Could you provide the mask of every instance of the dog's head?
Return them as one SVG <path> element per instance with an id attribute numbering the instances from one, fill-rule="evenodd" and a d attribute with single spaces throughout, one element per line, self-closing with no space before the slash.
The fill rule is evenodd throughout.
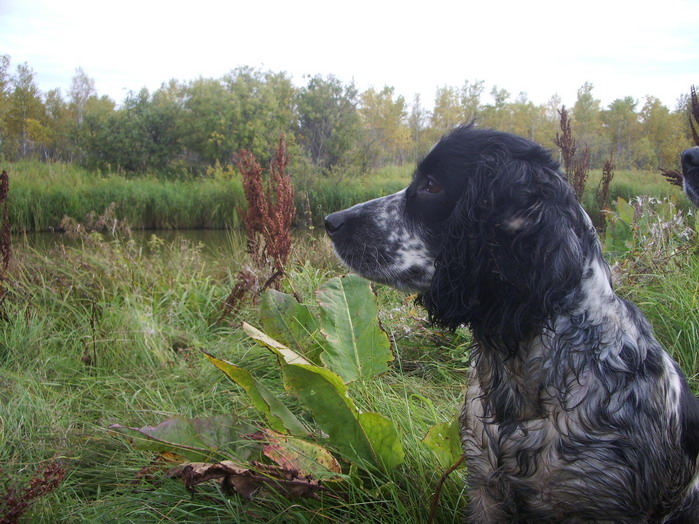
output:
<path id="1" fill-rule="evenodd" d="M 510 345 L 530 335 L 555 313 L 565 296 L 578 285 L 583 271 L 583 238 L 589 236 L 591 227 L 566 181 L 547 151 L 527 140 L 510 134 L 463 125 L 442 139 L 418 165 L 410 185 L 401 192 L 364 203 L 326 217 L 326 227 L 338 256 L 351 269 L 369 279 L 420 294 L 420 300 L 435 323 L 452 328 L 468 323 L 481 337 L 497 337 L 501 344 Z"/>
<path id="2" fill-rule="evenodd" d="M 683 175 L 683 189 L 688 197 L 694 205 L 699 206 L 699 146 L 684 150 L 681 156 L 681 160 Z"/>

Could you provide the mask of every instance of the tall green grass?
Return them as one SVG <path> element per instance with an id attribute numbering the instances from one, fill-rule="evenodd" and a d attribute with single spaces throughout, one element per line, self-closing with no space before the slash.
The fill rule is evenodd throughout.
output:
<path id="1" fill-rule="evenodd" d="M 77 167 L 59 164 L 32 163 L 16 163 L 8 169 L 10 176 L 10 220 L 15 231 L 41 231 L 58 229 L 65 215 L 83 223 L 90 213 L 100 214 L 114 201 L 118 218 L 126 220 L 132 227 L 140 229 L 197 228 L 229 228 L 238 226 L 238 215 L 236 209 L 244 200 L 240 182 L 208 178 L 196 180 L 170 181 L 150 177 L 128 178 L 118 175 L 104 176 L 87 172 Z"/>
<path id="2" fill-rule="evenodd" d="M 699 307 L 699 257 L 695 255 L 679 255 L 670 261 L 671 268 L 652 272 L 631 272 L 623 275 L 620 279 L 620 286 L 618 290 L 622 295 L 636 303 L 644 312 L 654 329 L 656 336 L 666 349 L 680 365 L 686 374 L 694 390 L 699 389 Z"/>
<path id="3" fill-rule="evenodd" d="M 31 162 L 19 162 L 9 166 L 8 171 L 11 177 L 10 204 L 10 218 L 14 231 L 45 231 L 59 228 L 64 215 L 84 223 L 91 212 L 100 215 L 112 202 L 116 203 L 116 217 L 126 220 L 134 229 L 166 229 L 235 228 L 240 225 L 238 209 L 245 204 L 240 180 L 232 170 L 213 169 L 210 177 L 175 181 L 143 176 L 126 178 L 120 175 L 93 173 L 72 165 Z M 331 178 L 320 175 L 302 174 L 296 181 L 296 223 L 321 225 L 324 215 L 361 202 L 395 192 L 406 186 L 410 179 L 412 165 L 386 167 L 364 178 Z M 679 189 L 667 183 L 659 173 L 647 171 L 618 171 L 612 183 L 610 192 L 613 202 L 618 196 L 628 200 L 637 195 L 674 196 L 682 208 L 689 209 L 689 203 Z M 597 226 L 604 221 L 596 195 L 601 172 L 592 171 L 582 203 Z"/>
<path id="4" fill-rule="evenodd" d="M 229 172 L 224 176 L 214 176 L 188 180 L 165 180 L 154 177 L 125 177 L 121 175 L 92 173 L 73 165 L 32 162 L 20 162 L 9 166 L 11 189 L 9 198 L 11 223 L 14 231 L 43 231 L 59 229 L 62 219 L 67 216 L 84 224 L 91 213 L 99 215 L 112 203 L 116 204 L 116 214 L 119 219 L 125 219 L 134 229 L 218 229 L 235 228 L 240 225 L 238 209 L 246 205 L 240 179 Z M 362 201 L 397 191 L 406 184 L 409 177 L 403 170 L 395 169 L 382 172 L 364 179 L 349 179 L 338 182 L 319 175 L 310 182 L 304 180 L 296 189 L 297 223 L 307 222 L 310 210 L 310 221 L 318 225 L 326 214 L 355 204 Z"/>
<path id="5" fill-rule="evenodd" d="M 431 495 L 441 471 L 432 452 L 418 443 L 429 427 L 456 414 L 464 383 L 467 335 L 439 336 L 424 327 L 412 302 L 396 291 L 379 288 L 384 325 L 398 345 L 394 368 L 380 380 L 353 385 L 352 395 L 361 409 L 380 411 L 398 422 L 407 452 L 406 462 L 390 478 L 366 476 L 348 487 L 346 498 L 291 501 L 272 496 L 249 502 L 221 494 L 215 486 L 202 487 L 194 497 L 179 482 L 168 480 L 148 453 L 137 451 L 106 431 L 109 424 L 153 425 L 176 414 L 192 417 L 231 413 L 252 423 L 262 422 L 245 397 L 199 354 L 200 348 L 249 369 L 264 384 L 283 397 L 277 367 L 270 362 L 271 355 L 248 340 L 238 327 L 242 319 L 258 325 L 256 307 L 249 303 L 233 318 L 217 322 L 239 264 L 208 257 L 198 244 L 177 242 L 170 245 L 154 240 L 146 251 L 127 237 L 110 241 L 88 234 L 78 243 L 41 253 L 21 244 L 16 245 L 12 280 L 0 323 L 0 462 L 4 474 L 14 482 L 27 481 L 42 462 L 58 460 L 69 474 L 57 490 L 38 500 L 27 516 L 28 522 L 216 522 L 389 522 L 397 518 L 407 522 L 425 522 Z M 308 236 L 300 240 L 293 251 L 286 291 L 294 290 L 310 301 L 318 285 L 339 271 L 327 240 Z M 439 510 L 439 522 L 460 522 L 464 485 L 458 473 L 448 481 Z M 318 258 L 309 264 L 307 254 L 314 253 Z"/>
<path id="6" fill-rule="evenodd" d="M 441 333 L 425 325 L 424 315 L 404 293 L 377 286 L 382 323 L 395 343 L 396 358 L 389 373 L 368 383 L 351 385 L 351 395 L 362 410 L 383 412 L 400 426 L 407 461 L 388 477 L 363 476 L 348 485 L 345 497 L 292 501 L 269 495 L 250 502 L 222 494 L 215 485 L 201 487 L 194 495 L 186 491 L 180 482 L 168 479 L 152 455 L 134 449 L 105 430 L 112 422 L 133 426 L 153 425 L 176 414 L 195 417 L 232 413 L 251 424 L 262 422 L 245 397 L 200 355 L 200 348 L 249 369 L 262 383 L 282 397 L 280 378 L 268 352 L 251 343 L 238 327 L 242 319 L 258 325 L 256 305 L 248 303 L 233 317 L 219 323 L 222 305 L 234 282 L 234 275 L 246 260 L 240 253 L 240 239 L 231 237 L 229 250 L 209 257 L 201 245 L 184 241 L 165 243 L 154 237 L 146 248 L 125 236 L 108 241 L 97 235 L 85 235 L 73 243 L 39 252 L 17 241 L 0 325 L 0 470 L 11 483 L 28 482 L 40 463 L 57 460 L 69 472 L 59 488 L 38 500 L 25 517 L 26 522 L 314 522 L 425 523 L 430 500 L 442 470 L 434 455 L 419 443 L 429 427 L 456 414 L 466 382 L 470 338 L 466 332 Z M 155 209 L 163 212 L 170 227 L 200 218 L 210 210 L 171 212 L 169 206 L 188 206 L 184 199 L 196 200 L 200 207 L 219 197 L 228 210 L 232 194 L 213 195 L 232 181 L 215 179 L 179 183 L 102 177 L 58 165 L 37 165 L 42 169 L 14 170 L 11 193 L 23 187 L 28 222 L 46 228 L 63 207 L 72 206 L 76 217 L 124 196 L 121 206 L 135 208 L 127 218 L 134 224 L 151 209 L 151 223 L 159 224 Z M 624 265 L 618 291 L 638 303 L 655 327 L 657 336 L 683 367 L 695 388 L 699 383 L 699 315 L 697 305 L 699 266 L 695 245 L 685 240 L 663 266 Z M 320 283 L 340 272 L 327 239 L 304 234 L 294 247 L 285 291 L 310 299 Z M 409 180 L 409 171 L 386 170 L 379 180 L 349 180 L 341 185 L 319 179 L 307 188 L 314 216 L 401 188 Z M 456 472 L 448 480 L 439 505 L 436 522 L 461 522 L 465 503 L 463 474 Z M 617 183 L 641 190 L 653 183 L 632 173 L 618 177 Z"/>
<path id="7" fill-rule="evenodd" d="M 247 302 L 234 317 L 219 321 L 223 301 L 231 289 L 238 267 L 248 262 L 238 254 L 240 239 L 230 238 L 230 256 L 220 252 L 211 258 L 200 245 L 184 241 L 165 243 L 154 237 L 146 249 L 127 237 L 107 241 L 98 235 L 85 235 L 75 243 L 40 252 L 17 242 L 0 328 L 0 469 L 11 482 L 27 482 L 42 462 L 58 460 L 68 474 L 57 490 L 39 499 L 26 516 L 26 522 L 314 522 L 425 523 L 433 491 L 443 470 L 433 453 L 419 443 L 430 426 L 456 415 L 466 381 L 470 338 L 466 332 L 442 333 L 425 325 L 423 312 L 404 294 L 378 285 L 381 321 L 395 343 L 396 358 L 390 371 L 379 379 L 351 385 L 351 395 L 361 410 L 379 412 L 393 419 L 400 429 L 407 460 L 388 477 L 364 475 L 348 485 L 344 497 L 292 501 L 269 495 L 248 502 L 222 493 L 215 485 L 202 485 L 194 495 L 186 491 L 180 482 L 168 479 L 153 455 L 132 449 L 126 442 L 107 432 L 111 423 L 139 426 L 154 425 L 174 415 L 197 417 L 231 413 L 252 424 L 262 422 L 245 395 L 202 358 L 200 348 L 244 367 L 277 395 L 284 396 L 277 367 L 271 364 L 269 352 L 251 343 L 238 327 L 242 319 L 259 326 L 256 305 Z M 697 299 L 699 266 L 695 245 L 684 239 L 661 269 L 637 264 L 624 266 L 618 291 L 638 303 L 654 325 L 658 336 L 697 386 L 699 336 Z M 314 291 L 321 283 L 342 270 L 334 260 L 327 238 L 302 235 L 294 248 L 285 291 L 295 291 L 311 303 Z M 463 475 L 461 471 L 450 476 L 440 499 L 436 522 L 461 522 L 465 503 Z"/>

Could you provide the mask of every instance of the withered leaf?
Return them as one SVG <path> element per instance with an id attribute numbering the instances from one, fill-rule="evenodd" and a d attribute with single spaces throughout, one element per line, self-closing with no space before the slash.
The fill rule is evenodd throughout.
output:
<path id="1" fill-rule="evenodd" d="M 170 470 L 167 474 L 172 478 L 179 478 L 183 480 L 186 487 L 191 490 L 201 483 L 212 480 L 219 481 L 225 490 L 237 493 L 246 499 L 251 499 L 264 490 L 277 493 L 291 499 L 300 498 L 318 498 L 318 492 L 327 490 L 318 480 L 307 476 L 300 476 L 296 470 L 287 470 L 280 467 L 253 462 L 251 468 L 244 467 L 232 461 L 223 461 L 216 463 L 206 463 L 196 462 L 184 464 Z"/>
<path id="2" fill-rule="evenodd" d="M 334 481 L 341 480 L 341 466 L 332 454 L 324 447 L 316 443 L 277 433 L 267 429 L 248 435 L 249 438 L 266 443 L 262 450 L 264 455 L 286 471 L 297 471 L 301 475 L 326 481 Z"/>

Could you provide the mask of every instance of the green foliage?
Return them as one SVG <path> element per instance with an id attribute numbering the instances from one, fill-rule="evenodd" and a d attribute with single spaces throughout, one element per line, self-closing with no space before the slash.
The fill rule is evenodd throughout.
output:
<path id="1" fill-rule="evenodd" d="M 304 353 L 312 362 L 317 362 L 323 347 L 324 340 L 320 334 L 320 324 L 310 311 L 307 306 L 299 302 L 290 295 L 271 289 L 262 295 L 260 306 L 262 324 L 266 333 L 271 337 L 278 340 L 284 345 L 298 353 Z"/>
<path id="2" fill-rule="evenodd" d="M 114 424 L 109 429 L 126 437 L 132 445 L 142 450 L 160 453 L 172 453 L 193 461 L 225 460 L 232 455 L 244 461 L 252 455 L 252 447 L 249 441 L 241 440 L 240 435 L 254 432 L 253 427 L 228 415 L 221 415 L 211 417 L 190 419 L 180 416 L 176 416 L 165 421 L 154 427 L 132 428 Z"/>
<path id="3" fill-rule="evenodd" d="M 508 90 L 494 85 L 487 91 L 484 81 L 466 81 L 460 86 L 440 86 L 435 92 L 432 112 L 426 112 L 417 97 L 411 106 L 390 85 L 359 92 L 353 83 L 345 84 L 333 76 L 310 75 L 305 86 L 296 87 L 287 73 L 260 70 L 242 65 L 220 78 L 201 78 L 187 81 L 171 80 L 152 93 L 144 89 L 130 93 L 119 103 L 97 95 L 94 82 L 82 69 L 77 69 L 66 101 L 57 88 L 43 95 L 36 86 L 33 70 L 26 64 L 18 65 L 14 74 L 10 73 L 10 56 L 3 55 L 0 64 L 0 156 L 12 161 L 32 159 L 75 162 L 87 168 L 131 174 L 151 173 L 174 179 L 203 174 L 213 166 L 231 164 L 242 148 L 251 151 L 265 166 L 280 135 L 284 133 L 294 160 L 293 170 L 304 180 L 324 176 L 337 181 L 369 174 L 385 165 L 412 163 L 426 153 L 431 145 L 454 126 L 469 121 L 522 135 L 553 149 L 561 100 L 554 94 L 546 104 L 533 104 L 522 91 L 513 97 Z M 653 169 L 677 167 L 679 152 L 693 144 L 687 120 L 687 98 L 672 111 L 649 95 L 642 104 L 631 97 L 620 96 L 605 108 L 595 97 L 593 84 L 586 82 L 579 90 L 573 109 L 574 132 L 580 148 L 589 147 L 592 168 L 600 168 L 612 150 L 619 168 Z"/>
<path id="4" fill-rule="evenodd" d="M 407 115 L 405 99 L 400 95 L 396 96 L 394 88 L 386 86 L 380 92 L 371 87 L 361 95 L 361 103 L 359 111 L 365 129 L 359 144 L 363 172 L 367 172 L 379 166 L 390 164 L 403 164 L 405 153 L 410 150 L 410 140 L 409 131 L 405 124 Z"/>
<path id="5" fill-rule="evenodd" d="M 348 395 L 346 387 L 339 376 L 328 369 L 315 366 L 299 364 L 289 364 L 283 368 L 285 387 L 294 394 L 308 407 L 320 429 L 328 435 L 328 442 L 345 458 L 363 469 L 376 469 L 390 472 L 403 461 L 403 451 L 397 430 L 392 422 L 378 413 L 359 413 L 352 400 Z"/>
<path id="6" fill-rule="evenodd" d="M 38 499 L 24 518 L 28 522 L 151 522 L 154 517 L 165 522 L 289 522 L 328 521 L 382 523 L 398 519 L 407 523 L 426 522 L 428 501 L 442 472 L 434 452 L 419 442 L 432 425 L 452 418 L 462 397 L 468 337 L 438 336 L 424 326 L 414 305 L 399 293 L 381 287 L 377 290 L 383 324 L 397 342 L 396 358 L 387 373 L 373 379 L 353 382 L 346 387 L 358 412 L 379 412 L 399 428 L 405 461 L 390 472 L 366 471 L 342 462 L 345 474 L 338 474 L 321 450 L 333 450 L 304 404 L 286 391 L 274 355 L 251 340 L 238 326 L 241 319 L 263 326 L 258 308 L 243 308 L 231 324 L 215 323 L 238 267 L 246 263 L 240 238 L 204 247 L 169 234 L 153 238 L 147 245 L 123 235 L 108 241 L 94 234 L 36 251 L 26 246 L 22 237 L 13 239 L 14 254 L 0 334 L 0 458 L 3 472 L 17 482 L 29 481 L 35 465 L 57 459 L 68 473 L 55 492 Z M 220 485 L 209 481 L 198 485 L 194 497 L 179 478 L 171 479 L 163 472 L 182 456 L 173 447 L 154 460 L 154 452 L 133 448 L 127 441 L 143 442 L 143 433 L 114 438 L 107 426 L 116 423 L 139 430 L 176 417 L 205 420 L 218 416 L 250 427 L 210 447 L 230 457 L 239 445 L 267 467 L 288 461 L 288 466 L 307 472 L 317 462 L 316 480 L 325 470 L 324 485 L 341 483 L 340 493 L 319 491 L 320 498 L 290 501 L 272 493 L 276 488 L 260 489 L 252 504 L 224 493 Z M 268 422 L 243 389 L 231 384 L 199 351 L 200 347 L 248 372 L 313 432 L 314 440 L 257 431 Z M 284 289 L 310 298 L 306 305 L 316 320 L 320 314 L 313 291 L 339 271 L 327 241 L 302 235 L 296 244 Z M 460 522 L 463 505 L 463 479 L 456 473 L 448 479 L 438 507 L 437 522 Z M 312 462 L 298 463 L 293 455 L 312 457 Z M 245 475 L 256 474 L 244 467 Z"/>
<path id="7" fill-rule="evenodd" d="M 347 461 L 365 471 L 390 473 L 404 461 L 405 456 L 398 429 L 392 421 L 377 412 L 360 412 L 350 396 L 346 382 L 370 379 L 387 371 L 386 361 L 393 359 L 387 336 L 378 323 L 375 298 L 367 281 L 356 276 L 332 278 L 317 293 L 321 314 L 321 331 L 325 338 L 320 357 L 326 367 L 312 364 L 301 355 L 246 324 L 244 328 L 253 339 L 277 355 L 284 386 L 309 411 L 324 437 L 315 437 Z M 176 418 L 164 422 L 155 428 L 128 428 L 115 424 L 109 428 L 129 437 L 138 449 L 162 452 L 174 452 L 193 460 L 233 460 L 238 463 L 251 457 L 242 455 L 235 445 L 226 457 L 222 450 L 223 444 L 210 437 L 215 425 L 209 421 L 199 422 Z M 262 414 L 276 435 L 291 433 L 295 438 L 275 438 L 276 450 L 287 456 L 287 445 L 293 444 L 292 454 L 297 455 L 300 447 L 313 446 L 315 458 L 325 460 L 332 456 L 316 443 L 297 438 L 309 436 L 308 429 L 281 400 L 244 368 L 205 353 L 207 358 L 232 381 L 244 389 L 253 407 Z M 270 289 L 261 313 L 272 318 L 263 322 L 272 326 L 273 330 L 305 351 L 304 340 L 313 340 L 319 324 L 304 306 L 293 307 L 289 302 L 294 298 Z M 298 474 L 310 474 L 320 465 L 307 457 L 304 471 Z M 238 441 L 230 432 L 215 432 L 216 439 L 225 435 L 228 443 Z M 354 316 L 353 309 L 358 307 L 362 314 Z M 196 427 L 202 427 L 203 435 L 197 435 Z M 435 442 L 434 434 L 427 440 Z M 205 442 L 210 442 L 208 452 Z"/>
<path id="8" fill-rule="evenodd" d="M 248 395 L 254 407 L 264 415 L 273 430 L 279 433 L 290 433 L 294 435 L 307 435 L 308 431 L 305 427 L 281 401 L 275 396 L 261 383 L 252 377 L 249 371 L 214 357 L 205 353 L 208 359 L 232 381 L 242 387 Z"/>
<path id="9" fill-rule="evenodd" d="M 323 171 L 348 164 L 350 160 L 348 155 L 361 132 L 359 116 L 356 109 L 357 103 L 357 91 L 353 84 L 343 85 L 341 81 L 332 76 L 325 78 L 317 75 L 309 78 L 307 85 L 299 90 L 296 96 L 296 102 L 298 110 L 298 139 L 308 154 L 312 163 Z"/>
<path id="10" fill-rule="evenodd" d="M 460 432 L 460 423 L 458 418 L 455 417 L 451 420 L 438 424 L 431 428 L 424 438 L 422 442 L 433 450 L 437 456 L 440 464 L 446 469 L 458 461 L 463 455 Z"/>
<path id="11" fill-rule="evenodd" d="M 677 208 L 675 199 L 661 199 L 645 196 L 638 196 L 628 202 L 621 197 L 617 198 L 615 209 L 606 215 L 607 225 L 604 241 L 605 251 L 612 256 L 626 259 L 630 264 L 652 268 L 662 264 L 678 250 L 687 245 L 696 235 L 694 228 L 686 220 L 687 216 Z"/>
<path id="12" fill-rule="evenodd" d="M 342 456 L 364 469 L 371 468 L 390 471 L 402 462 L 404 455 L 397 429 L 388 419 L 377 413 L 359 412 L 348 393 L 346 383 L 356 380 L 367 380 L 387 371 L 386 361 L 393 359 L 388 338 L 378 323 L 376 301 L 368 282 L 355 275 L 328 280 L 317 292 L 321 316 L 320 322 L 313 317 L 306 306 L 292 306 L 293 297 L 271 290 L 266 292 L 262 309 L 263 323 L 271 326 L 272 330 L 293 343 L 301 351 L 297 353 L 250 326 L 244 326 L 249 335 L 278 356 L 285 388 L 300 400 L 311 413 L 318 426 L 327 436 L 328 443 Z M 262 412 L 276 431 L 301 435 L 307 433 L 304 428 L 290 412 L 281 406 L 278 400 L 257 384 L 249 373 L 242 369 L 209 356 L 210 360 L 230 378 L 244 388 L 256 408 Z M 315 345 L 321 348 L 320 359 L 325 367 L 312 364 L 302 356 L 307 350 L 310 358 L 316 351 Z M 325 340 L 322 344 L 316 339 L 319 324 Z M 273 406 L 281 416 L 272 414 Z"/>
<path id="13" fill-rule="evenodd" d="M 387 362 L 393 360 L 388 337 L 379 324 L 376 303 L 367 280 L 354 275 L 349 275 L 343 278 L 331 280 L 318 290 L 317 295 L 321 313 L 321 329 L 328 342 L 321 354 L 321 359 L 326 366 L 340 375 L 346 383 L 362 378 L 367 379 L 387 371 Z"/>

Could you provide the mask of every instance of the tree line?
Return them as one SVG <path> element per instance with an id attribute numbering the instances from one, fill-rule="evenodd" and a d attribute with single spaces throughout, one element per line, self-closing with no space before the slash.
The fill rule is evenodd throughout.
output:
<path id="1" fill-rule="evenodd" d="M 304 86 L 295 86 L 289 74 L 240 66 L 219 79 L 203 78 L 188 81 L 170 80 L 152 93 L 145 89 L 129 93 L 120 105 L 106 96 L 98 96 L 94 81 L 81 69 L 76 70 L 67 94 L 56 88 L 44 93 L 37 87 L 33 69 L 27 63 L 19 64 L 12 73 L 10 56 L 0 55 L 0 157 L 8 161 L 31 159 L 77 163 L 89 169 L 130 173 L 154 173 L 171 177 L 200 175 L 213 166 L 230 164 L 242 150 L 248 150 L 259 159 L 267 161 L 283 133 L 297 171 L 340 177 L 364 174 L 384 165 L 411 163 L 426 153 L 436 140 L 455 125 L 474 119 L 480 125 L 520 134 L 555 150 L 554 138 L 559 129 L 561 101 L 556 94 L 545 104 L 535 105 L 524 92 L 514 97 L 507 90 L 494 86 L 487 92 L 484 81 L 465 81 L 463 85 L 438 87 L 431 109 L 427 109 L 418 95 L 409 103 L 393 87 L 359 89 L 332 76 L 306 76 Z M 612 154 L 617 168 L 655 169 L 676 167 L 679 151 L 692 144 L 688 124 L 688 95 L 681 97 L 671 110 L 650 94 L 641 102 L 629 96 L 617 99 L 605 107 L 594 96 L 592 83 L 586 82 L 578 89 L 576 102 L 569 110 L 577 143 L 588 147 L 591 168 L 599 168 Z"/>

